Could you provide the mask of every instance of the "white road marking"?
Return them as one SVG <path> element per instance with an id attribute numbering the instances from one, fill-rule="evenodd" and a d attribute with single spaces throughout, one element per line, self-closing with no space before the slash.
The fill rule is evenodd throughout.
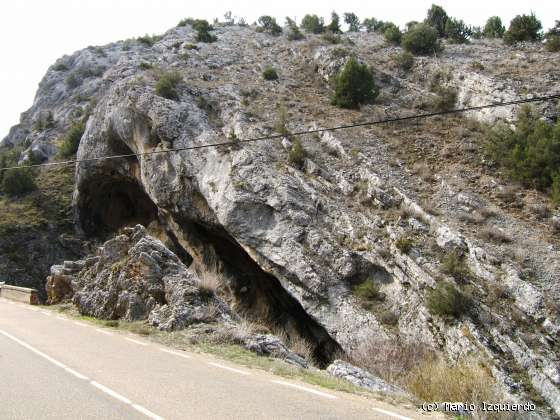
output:
<path id="1" fill-rule="evenodd" d="M 57 320 L 58 319 L 65 321 L 68 321 L 68 319 L 62 316 L 57 316 Z"/>
<path id="2" fill-rule="evenodd" d="M 80 379 L 84 380 L 88 380 L 89 379 L 87 376 L 83 375 L 76 371 L 68 367 L 65 367 L 65 370 L 69 373 L 75 376 Z"/>
<path id="3" fill-rule="evenodd" d="M 81 322 L 77 321 L 73 321 L 74 324 L 82 327 L 86 327 L 87 325 Z"/>
<path id="4" fill-rule="evenodd" d="M 109 388 L 93 380 L 89 382 L 95 387 L 99 389 L 103 392 L 124 403 L 127 404 L 131 405 L 132 403 L 130 400 Z"/>
<path id="5" fill-rule="evenodd" d="M 240 370 L 226 366 L 216 363 L 212 362 L 207 363 L 212 366 L 220 368 L 234 372 L 244 375 L 251 375 L 249 374 L 251 373 Z"/>
<path id="6" fill-rule="evenodd" d="M 64 365 L 64 364 L 49 356 L 39 350 L 8 333 L 0 329 L 0 333 L 15 342 L 57 366 L 63 369 L 69 373 L 79 378 L 79 379 L 88 380 L 86 376 Z M 127 398 L 113 390 L 95 381 L 90 380 L 89 383 L 103 392 L 128 405 L 150 418 L 154 420 L 164 420 L 162 417 L 158 416 L 140 405 L 134 404 Z"/>
<path id="7" fill-rule="evenodd" d="M 143 414 L 150 418 L 154 420 L 164 420 L 163 418 L 155 414 L 143 407 L 137 404 L 132 404 L 132 407 Z"/>
<path id="8" fill-rule="evenodd" d="M 189 359 L 192 357 L 189 355 L 178 352 L 172 351 L 164 348 L 160 348 L 160 351 L 175 355 L 181 357 Z"/>
<path id="9" fill-rule="evenodd" d="M 337 399 L 337 397 L 336 396 L 321 392 L 314 389 L 309 388 L 302 386 L 286 382 L 277 380 L 272 380 L 272 382 L 304 391 L 320 396 L 331 399 Z"/>
<path id="10" fill-rule="evenodd" d="M 49 361 L 57 366 L 61 368 L 66 369 L 66 366 L 60 362 L 54 359 L 42 352 L 22 341 L 8 333 L 0 329 L 0 333 L 24 347 L 32 352 Z"/>
<path id="11" fill-rule="evenodd" d="M 130 338 L 126 337 L 124 337 L 125 339 L 126 340 L 134 343 L 139 345 L 146 346 L 149 344 Z"/>
<path id="12" fill-rule="evenodd" d="M 373 410 L 381 413 L 391 417 L 397 418 L 403 420 L 414 420 L 411 418 L 407 417 L 394 413 L 390 411 L 385 410 L 378 408 L 373 408 Z"/>
<path id="13" fill-rule="evenodd" d="M 31 309 L 31 310 L 37 312 L 41 310 L 38 308 L 32 307 L 28 308 Z"/>
<path id="14" fill-rule="evenodd" d="M 39 311 L 44 315 L 49 316 L 50 316 L 52 315 L 48 312 L 44 310 Z"/>
<path id="15" fill-rule="evenodd" d="M 113 333 L 106 331 L 102 329 L 95 329 L 95 331 L 108 335 L 112 336 L 113 334 Z"/>

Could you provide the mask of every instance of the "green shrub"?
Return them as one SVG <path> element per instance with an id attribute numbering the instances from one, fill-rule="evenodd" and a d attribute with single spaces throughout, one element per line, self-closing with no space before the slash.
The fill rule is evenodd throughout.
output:
<path id="1" fill-rule="evenodd" d="M 479 26 L 473 26 L 471 27 L 472 33 L 471 38 L 476 39 L 481 39 L 483 36 L 482 28 Z"/>
<path id="2" fill-rule="evenodd" d="M 385 25 L 385 22 L 378 20 L 375 18 L 367 18 L 362 22 L 362 26 L 368 31 L 366 32 L 375 32 L 384 29 Z"/>
<path id="3" fill-rule="evenodd" d="M 293 165 L 299 169 L 302 169 L 307 154 L 300 140 L 297 137 L 293 142 L 290 152 L 288 154 L 288 161 Z"/>
<path id="4" fill-rule="evenodd" d="M 2 191 L 11 197 L 20 196 L 33 191 L 37 189 L 34 179 L 34 176 L 32 170 L 28 168 L 23 168 L 19 169 L 11 169 L 6 171 L 2 178 Z"/>
<path id="5" fill-rule="evenodd" d="M 532 12 L 530 15 L 517 15 L 510 23 L 510 25 L 507 31 L 504 35 L 504 42 L 509 45 L 524 41 L 538 41 L 542 39 L 542 24 Z"/>
<path id="6" fill-rule="evenodd" d="M 157 82 L 155 87 L 157 95 L 168 99 L 175 100 L 179 99 L 179 94 L 177 90 L 177 86 L 182 80 L 181 75 L 176 71 L 169 71 L 161 74 Z"/>
<path id="7" fill-rule="evenodd" d="M 427 16 L 424 22 L 435 29 L 440 37 L 445 37 L 445 29 L 447 21 L 449 18 L 445 10 L 440 6 L 433 4 L 432 5 L 428 12 Z"/>
<path id="8" fill-rule="evenodd" d="M 548 51 L 553 52 L 559 52 L 560 50 L 560 36 L 556 35 L 552 35 L 554 36 L 547 36 L 545 46 Z"/>
<path id="9" fill-rule="evenodd" d="M 327 27 L 326 30 L 332 34 L 338 34 L 342 33 L 342 31 L 340 27 L 340 18 L 338 14 L 334 11 L 331 14 L 331 21 Z"/>
<path id="10" fill-rule="evenodd" d="M 484 70 L 485 67 L 484 66 L 481 62 L 477 61 L 472 61 L 470 67 L 474 70 L 480 71 Z"/>
<path id="11" fill-rule="evenodd" d="M 421 22 L 415 21 L 410 21 L 408 22 L 407 22 L 405 26 L 406 26 L 406 31 L 408 31 L 415 26 Z"/>
<path id="12" fill-rule="evenodd" d="M 414 63 L 414 57 L 410 52 L 406 51 L 404 51 L 396 56 L 395 59 L 396 64 L 402 69 L 405 70 L 409 70 L 413 67 Z"/>
<path id="13" fill-rule="evenodd" d="M 148 46 L 149 47 L 153 46 L 155 43 L 161 39 L 161 36 L 153 35 L 151 36 L 147 34 L 145 35 L 137 38 L 137 41 L 144 45 Z"/>
<path id="14" fill-rule="evenodd" d="M 192 18 L 183 18 L 177 25 L 177 27 L 183 27 L 187 25 L 191 25 L 192 26 L 195 22 L 196 20 Z"/>
<path id="15" fill-rule="evenodd" d="M 23 145 L 18 147 L 14 147 L 9 149 L 0 148 L 0 168 L 5 168 L 10 167 L 17 166 L 20 157 L 23 150 Z M 0 188 L 4 176 L 6 173 L 6 171 L 0 171 Z"/>
<path id="16" fill-rule="evenodd" d="M 53 115 L 51 111 L 47 111 L 46 113 L 41 113 L 39 117 L 35 122 L 33 128 L 38 131 L 41 131 L 55 127 L 55 123 Z"/>
<path id="17" fill-rule="evenodd" d="M 379 93 L 374 81 L 372 71 L 367 65 L 359 63 L 355 57 L 351 57 L 343 68 L 335 78 L 335 90 L 333 100 L 333 104 L 343 108 L 358 108 L 359 105 L 375 99 Z"/>
<path id="18" fill-rule="evenodd" d="M 400 30 L 395 24 L 391 23 L 390 23 L 385 30 L 384 33 L 385 40 L 389 43 L 395 45 L 400 45 L 402 34 Z"/>
<path id="19" fill-rule="evenodd" d="M 301 26 L 306 32 L 310 33 L 319 34 L 324 32 L 325 30 L 324 22 L 323 18 L 316 15 L 312 15 L 306 14 L 302 20 Z"/>
<path id="20" fill-rule="evenodd" d="M 287 36 L 288 40 L 293 41 L 300 40 L 304 38 L 305 38 L 304 34 L 301 32 L 296 22 L 291 19 L 292 18 L 286 17 L 286 24 L 288 27 L 289 32 Z"/>
<path id="21" fill-rule="evenodd" d="M 67 71 L 69 68 L 64 62 L 60 61 L 54 64 L 53 69 L 55 71 Z"/>
<path id="22" fill-rule="evenodd" d="M 454 18 L 448 18 L 445 27 L 445 36 L 452 42 L 457 44 L 461 44 L 468 43 L 473 31 L 471 27 L 465 24 L 462 20 L 458 20 Z"/>
<path id="23" fill-rule="evenodd" d="M 262 74 L 264 79 L 269 81 L 276 80 L 278 79 L 278 75 L 276 70 L 272 67 L 268 66 L 270 67 L 265 68 L 265 69 Z"/>
<path id="24" fill-rule="evenodd" d="M 405 237 L 400 237 L 395 243 L 395 245 L 400 252 L 404 254 L 408 254 L 412 248 L 414 244 L 414 242 L 411 238 Z"/>
<path id="25" fill-rule="evenodd" d="M 378 285 L 374 281 L 373 279 L 369 278 L 368 279 L 357 285 L 353 288 L 353 292 L 360 302 L 362 307 L 367 310 L 371 310 L 374 305 L 376 301 L 383 301 L 384 295 L 380 293 Z"/>
<path id="26" fill-rule="evenodd" d="M 556 173 L 552 178 L 551 193 L 551 200 L 554 205 L 560 205 L 560 173 Z"/>
<path id="27" fill-rule="evenodd" d="M 348 24 L 349 28 L 349 32 L 359 32 L 360 25 L 360 21 L 357 15 L 353 13 L 344 13 L 344 20 L 346 24 Z"/>
<path id="28" fill-rule="evenodd" d="M 502 23 L 501 18 L 497 16 L 492 16 L 487 20 L 483 30 L 483 33 L 486 38 L 502 38 L 505 32 L 505 27 Z"/>
<path id="29" fill-rule="evenodd" d="M 465 258 L 456 251 L 450 251 L 443 257 L 442 262 L 442 272 L 451 276 L 457 281 L 465 283 L 469 281 L 471 274 L 469 269 L 465 262 Z"/>
<path id="30" fill-rule="evenodd" d="M 207 22 L 209 21 L 197 19 L 192 24 L 193 29 L 197 32 L 195 38 L 197 42 L 211 43 L 216 41 L 217 37 L 209 32 L 213 30 L 213 27 Z"/>
<path id="31" fill-rule="evenodd" d="M 276 19 L 270 16 L 265 15 L 258 18 L 258 23 L 262 29 L 261 32 L 265 32 L 270 34 L 274 36 L 277 36 L 282 33 L 282 28 L 277 24 Z"/>
<path id="32" fill-rule="evenodd" d="M 448 111 L 454 109 L 457 99 L 457 91 L 455 88 L 438 86 L 435 90 L 436 96 L 432 101 L 431 106 L 432 110 L 437 111 Z"/>
<path id="33" fill-rule="evenodd" d="M 430 314 L 437 316 L 458 318 L 467 313 L 471 306 L 471 302 L 469 298 L 459 291 L 456 287 L 449 283 L 439 282 L 435 288 L 428 291 L 427 298 L 427 307 Z"/>
<path id="34" fill-rule="evenodd" d="M 560 51 L 560 21 L 556 21 L 555 26 L 547 32 L 545 37 L 546 41 L 545 45 L 547 50 L 551 52 L 556 52 Z"/>
<path id="35" fill-rule="evenodd" d="M 330 32 L 325 32 L 321 37 L 323 40 L 331 44 L 338 44 L 342 42 L 342 38 L 338 35 L 334 34 Z"/>
<path id="36" fill-rule="evenodd" d="M 82 120 L 81 122 L 74 123 L 65 135 L 62 140 L 58 153 L 60 157 L 66 158 L 72 156 L 77 152 L 80 142 L 82 136 L 85 130 L 85 124 Z"/>
<path id="37" fill-rule="evenodd" d="M 401 44 L 405 50 L 417 55 L 423 55 L 434 54 L 441 50 L 441 46 L 438 39 L 438 33 L 436 29 L 426 24 L 418 24 L 405 33 L 402 38 Z"/>
<path id="38" fill-rule="evenodd" d="M 554 180 L 560 175 L 560 120 L 554 125 L 540 119 L 535 110 L 527 105 L 521 108 L 518 114 L 514 131 L 508 124 L 500 124 L 488 132 L 488 140 L 486 144 L 486 150 L 490 157 L 500 166 L 505 169 L 510 178 L 521 183 L 525 186 L 545 191 L 553 186 Z"/>
<path id="39" fill-rule="evenodd" d="M 81 85 L 82 81 L 76 74 L 77 73 L 73 72 L 66 77 L 65 82 L 66 86 L 68 86 L 68 88 L 73 89 Z"/>
<path id="40" fill-rule="evenodd" d="M 153 66 L 152 64 L 148 62 L 142 61 L 141 63 L 140 61 L 139 68 L 142 70 L 148 70 L 153 68 Z"/>

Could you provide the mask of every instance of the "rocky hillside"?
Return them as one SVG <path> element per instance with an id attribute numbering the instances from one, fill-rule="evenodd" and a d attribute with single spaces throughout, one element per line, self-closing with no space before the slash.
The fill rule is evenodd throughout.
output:
<path id="1" fill-rule="evenodd" d="M 560 331 L 560 220 L 545 194 L 511 185 L 484 157 L 484 123 L 515 120 L 517 107 L 498 108 L 462 115 L 299 136 L 305 156 L 293 159 L 294 138 L 288 135 L 283 139 L 245 143 L 237 140 L 314 129 L 424 112 L 441 100 L 442 87 L 454 92 L 453 106 L 472 106 L 548 94 L 560 86 L 559 53 L 550 53 L 536 43 L 507 48 L 498 40 L 476 40 L 467 45 L 449 45 L 436 57 L 416 57 L 411 68 L 404 70 L 397 60 L 401 47 L 388 46 L 381 35 L 374 33 L 341 34 L 339 43 L 311 33 L 298 42 L 257 32 L 254 27 L 217 25 L 214 43 L 197 42 L 191 25 L 173 28 L 160 37 L 123 41 L 100 47 L 92 47 L 58 59 L 42 80 L 34 103 L 2 142 L 3 149 L 20 147 L 22 163 L 32 150 L 35 159 L 55 161 L 62 136 L 80 118 L 88 121 L 77 152 L 75 180 L 71 179 L 73 219 L 80 244 L 61 251 L 57 216 L 47 217 L 30 231 L 50 230 L 51 234 L 29 239 L 57 249 L 32 276 L 27 273 L 34 261 L 7 264 L 6 248 L 25 256 L 29 241 L 13 242 L 28 223 L 26 218 L 11 217 L 12 236 L 3 236 L 0 263 L 11 279 L 30 278 L 43 288 L 50 265 L 84 256 L 87 250 L 118 233 L 124 227 L 140 224 L 161 240 L 162 249 L 123 248 L 130 258 L 146 263 L 171 253 L 154 291 L 130 260 L 123 260 L 112 269 L 128 273 L 118 282 L 94 259 L 79 262 L 69 292 L 83 312 L 107 318 L 147 318 L 155 325 L 185 326 L 207 317 L 206 303 L 183 296 L 177 310 L 173 309 L 173 288 L 187 289 L 192 273 L 211 273 L 219 280 L 226 300 L 237 315 L 254 319 L 309 342 L 314 363 L 325 367 L 342 354 L 375 371 L 365 358 L 395 340 L 444 355 L 449 364 L 473 357 L 497 383 L 500 395 L 515 402 L 536 401 L 543 416 L 560 415 L 558 335 Z M 371 66 L 381 95 L 358 110 L 344 110 L 331 105 L 330 81 L 352 55 Z M 537 103 L 536 107 L 547 119 L 555 118 L 556 103 Z M 2 206 L 13 213 L 27 198 L 12 200 L 2 196 Z M 225 142 L 229 145 L 165 153 L 155 152 Z M 212 317 L 229 317 L 229 309 L 216 300 Z M 262 73 L 268 66 L 277 70 L 277 80 L 264 80 Z M 161 85 L 166 78 L 174 80 L 171 93 L 162 95 Z M 148 153 L 146 156 L 96 160 L 103 156 Z M 42 168 L 40 177 L 48 181 L 52 171 Z M 93 258 L 103 258 L 107 245 Z M 121 296 L 128 287 L 136 293 Z"/>

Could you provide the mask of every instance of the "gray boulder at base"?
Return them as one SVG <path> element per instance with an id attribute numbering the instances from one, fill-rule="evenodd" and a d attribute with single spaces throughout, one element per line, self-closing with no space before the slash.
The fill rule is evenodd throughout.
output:
<path id="1" fill-rule="evenodd" d="M 332 364 L 327 367 L 327 372 L 333 376 L 344 379 L 359 387 L 367 389 L 374 392 L 380 392 L 390 394 L 408 395 L 405 391 L 393 385 L 389 384 L 380 378 L 347 362 L 340 360 L 335 360 Z"/>
<path id="2" fill-rule="evenodd" d="M 204 292 L 199 287 L 200 281 L 197 275 L 189 271 L 185 265 L 160 241 L 148 235 L 144 227 L 138 224 L 135 228 L 125 228 L 122 234 L 108 241 L 99 249 L 95 257 L 87 259 L 82 270 L 75 276 L 72 283 L 74 292 L 73 301 L 82 314 L 105 319 L 123 319 L 128 321 L 147 320 L 153 325 L 163 330 L 180 329 L 194 323 L 215 321 L 222 318 L 229 319 L 227 306 L 215 296 Z"/>

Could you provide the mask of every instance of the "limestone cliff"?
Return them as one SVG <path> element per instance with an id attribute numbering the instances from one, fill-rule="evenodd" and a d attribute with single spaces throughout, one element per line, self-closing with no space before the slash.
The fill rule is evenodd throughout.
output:
<path id="1" fill-rule="evenodd" d="M 216 273 L 223 282 L 238 313 L 261 319 L 309 341 L 319 365 L 328 365 L 341 351 L 350 353 L 370 337 L 400 336 L 438 350 L 455 360 L 471 353 L 484 358 L 506 394 L 522 402 L 532 391 L 543 398 L 544 404 L 560 415 L 560 372 L 558 362 L 560 247 L 553 229 L 554 215 L 537 221 L 533 208 L 547 200 L 532 190 L 513 193 L 513 201 L 505 202 L 500 194 L 506 188 L 496 173 L 476 162 L 478 121 L 512 120 L 515 107 L 441 120 L 386 127 L 364 127 L 301 137 L 307 156 L 301 168 L 287 162 L 291 139 L 238 144 L 237 140 L 273 134 L 279 106 L 288 108 L 287 128 L 293 132 L 385 117 L 419 113 L 433 96 L 430 82 L 457 88 L 459 107 L 520 98 L 525 91 L 546 94 L 551 84 L 557 86 L 560 74 L 553 62 L 559 58 L 533 46 L 516 53 L 492 41 L 478 41 L 468 46 L 448 46 L 439 58 L 419 57 L 410 73 L 397 68 L 392 59 L 398 48 L 385 46 L 381 35 L 361 33 L 344 35 L 343 45 L 329 45 L 316 35 L 297 42 L 256 32 L 251 27 L 216 27 L 217 43 L 196 43 L 190 25 L 171 29 L 151 46 L 137 41 L 120 42 L 86 50 L 61 58 L 42 80 L 34 105 L 3 141 L 4 146 L 23 144 L 52 160 L 57 148 L 57 139 L 77 117 L 90 113 L 78 152 L 73 203 L 76 227 L 86 238 L 107 237 L 124 227 L 140 224 L 158 233 L 186 267 Z M 376 103 L 355 111 L 341 110 L 330 105 L 328 80 L 352 53 L 373 67 L 381 94 Z M 472 304 L 468 312 L 450 321 L 427 311 L 427 294 L 444 280 L 469 294 Z M 181 76 L 176 100 L 157 96 L 155 86 L 162 73 L 176 70 Z M 380 298 L 368 306 L 354 293 L 356 286 L 372 280 Z M 459 278 L 441 262 L 451 254 L 461 256 L 467 275 Z M 33 124 L 49 111 L 57 125 L 45 130 L 33 130 Z M 278 70 L 278 81 L 264 81 L 260 73 L 269 64 Z M 88 301 L 88 284 L 81 282 L 75 299 Z M 497 241 L 486 230 L 500 231 L 507 240 Z M 196 146 L 230 141 L 227 146 L 202 148 Z M 542 104 L 539 109 L 549 116 L 554 104 Z M 142 154 L 123 158 L 95 160 L 123 154 Z M 172 148 L 189 149 L 171 153 L 156 153 Z M 474 61 L 484 63 L 483 69 L 473 70 Z"/>

